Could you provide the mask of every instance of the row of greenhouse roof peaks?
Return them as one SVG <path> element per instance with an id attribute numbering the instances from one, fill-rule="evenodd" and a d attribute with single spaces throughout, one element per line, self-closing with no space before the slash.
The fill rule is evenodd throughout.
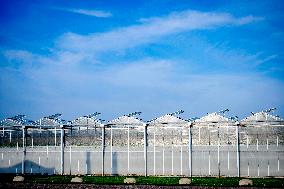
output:
<path id="1" fill-rule="evenodd" d="M 44 117 L 36 121 L 26 119 L 24 115 L 17 115 L 0 121 L 0 126 L 7 126 L 36 125 L 50 125 L 48 126 L 57 125 L 89 125 L 112 124 L 114 125 L 119 124 L 138 124 L 149 123 L 147 124 L 156 123 L 188 123 L 192 122 L 197 123 L 206 123 L 211 122 L 215 123 L 222 122 L 235 122 L 239 120 L 237 116 L 229 118 L 225 117 L 225 112 L 229 111 L 227 108 L 218 112 L 208 113 L 204 116 L 200 118 L 191 118 L 187 120 L 181 118 L 177 115 L 184 113 L 183 110 L 161 116 L 145 122 L 137 116 L 141 114 L 141 112 L 135 112 L 125 115 L 119 117 L 110 121 L 106 121 L 98 118 L 101 113 L 96 112 L 85 116 L 82 116 L 72 121 L 67 121 L 60 118 L 63 115 L 59 113 Z M 284 121 L 278 116 L 271 114 L 277 108 L 272 108 L 267 110 L 255 113 L 251 112 L 251 115 L 239 121 L 242 122 L 249 123 L 252 122 L 280 122 Z"/>

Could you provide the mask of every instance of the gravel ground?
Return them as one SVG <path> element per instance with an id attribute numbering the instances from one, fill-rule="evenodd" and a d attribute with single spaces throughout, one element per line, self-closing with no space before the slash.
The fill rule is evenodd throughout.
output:
<path id="1" fill-rule="evenodd" d="M 97 188 L 107 189 L 111 188 L 116 189 L 164 189 L 185 189 L 189 188 L 194 189 L 210 189 L 214 188 L 221 189 L 232 189 L 236 188 L 241 189 L 259 189 L 261 188 L 253 187 L 209 187 L 189 186 L 165 186 L 145 185 L 103 185 L 83 184 L 43 184 L 23 183 L 0 183 L 0 188 L 7 189 L 13 188 L 26 189 L 43 189 L 41 188 L 50 189 L 81 189 L 85 188 L 92 189 L 99 189 Z"/>

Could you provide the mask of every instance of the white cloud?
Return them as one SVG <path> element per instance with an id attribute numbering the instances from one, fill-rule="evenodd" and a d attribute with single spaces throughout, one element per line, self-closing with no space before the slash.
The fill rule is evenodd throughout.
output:
<path id="1" fill-rule="evenodd" d="M 244 117 L 246 113 L 276 106 L 283 113 L 282 91 L 284 87 L 284 82 L 256 74 L 230 74 L 232 73 L 218 74 L 182 73 L 176 70 L 180 69 L 178 62 L 172 61 L 147 58 L 143 60 L 110 65 L 100 69 L 91 69 L 68 64 L 60 64 L 56 67 L 50 64 L 46 64 L 37 69 L 31 67 L 27 69 L 19 76 L 17 72 L 6 70 L 2 72 L 1 81 L 1 89 L 0 96 L 4 101 L 13 102 L 12 110 L 8 105 L 3 106 L 7 112 L 14 110 L 20 110 L 24 113 L 37 112 L 46 113 L 61 112 L 68 119 L 74 119 L 75 117 L 95 111 L 101 111 L 105 119 L 111 119 L 117 115 L 133 111 L 142 111 L 144 119 L 149 119 L 159 115 L 180 109 L 186 110 L 185 117 L 200 116 L 211 111 L 216 111 L 222 108 L 227 108 L 231 109 L 232 113 Z M 11 85 L 11 83 L 21 83 L 21 85 Z M 33 104 L 33 106 L 26 106 L 26 104 Z"/>
<path id="2" fill-rule="evenodd" d="M 9 60 L 7 61 L 20 60 L 25 63 L 29 63 L 34 62 L 35 58 L 36 60 L 36 55 L 35 55 L 32 53 L 27 51 L 21 50 L 9 50 L 4 52 L 5 57 Z"/>
<path id="3" fill-rule="evenodd" d="M 262 64 L 268 62 L 277 58 L 279 56 L 276 54 L 272 54 L 274 55 L 271 55 L 262 59 L 260 59 L 255 63 L 259 64 Z"/>
<path id="4" fill-rule="evenodd" d="M 105 18 L 110 17 L 113 15 L 109 12 L 98 10 L 94 10 L 78 9 L 69 9 L 70 12 L 72 12 L 86 15 L 91 16 L 100 17 Z"/>
<path id="5" fill-rule="evenodd" d="M 101 52 L 118 51 L 124 50 L 130 48 L 136 47 L 140 45 L 156 41 L 165 36 L 178 33 L 192 30 L 207 29 L 218 27 L 226 26 L 246 24 L 260 19 L 252 16 L 237 18 L 227 13 L 203 12 L 188 10 L 187 11 L 175 12 L 163 17 L 155 17 L 140 20 L 139 24 L 119 28 L 108 32 L 100 33 L 95 33 L 88 35 L 81 35 L 73 33 L 64 33 L 56 42 L 56 46 L 53 50 L 53 54 L 48 57 L 40 57 L 36 55 L 32 55 L 27 52 L 19 51 L 20 52 L 12 51 L 8 53 L 8 57 L 13 57 L 20 60 L 21 56 L 23 60 L 28 58 L 38 62 L 74 63 L 85 62 L 98 62 L 97 57 Z M 68 11 L 75 10 L 73 9 L 61 9 Z M 57 10 L 62 8 L 53 8 Z"/>
<path id="6" fill-rule="evenodd" d="M 255 17 L 251 15 L 244 17 L 236 20 L 236 24 L 241 25 L 247 24 L 253 22 L 257 21 L 261 21 L 265 19 L 261 17 Z"/>
<path id="7" fill-rule="evenodd" d="M 123 50 L 159 40 L 161 37 L 186 31 L 212 28 L 225 26 L 246 24 L 260 19 L 252 16 L 238 18 L 226 13 L 202 12 L 187 10 L 188 11 L 175 12 L 163 17 L 155 17 L 140 20 L 139 24 L 120 28 L 108 32 L 100 33 L 95 33 L 88 35 L 82 35 L 71 33 L 66 33 L 58 39 L 52 55 L 46 58 L 30 54 L 32 53 L 21 51 L 12 51 L 7 53 L 7 57 L 19 59 L 22 57 L 23 61 L 27 58 L 36 62 L 76 63 L 83 62 L 98 62 L 97 57 L 99 53 L 119 50 Z M 64 10 L 71 11 L 68 9 L 62 9 Z"/>
<path id="8" fill-rule="evenodd" d="M 79 14 L 83 14 L 84 15 L 97 17 L 101 18 L 105 18 L 112 17 L 112 14 L 110 12 L 99 10 L 82 9 L 78 9 L 62 8 L 51 8 L 53 9 L 65 11 Z"/>
<path id="9" fill-rule="evenodd" d="M 8 104 L 4 106 L 7 112 L 15 110 L 15 106 L 24 112 L 61 112 L 68 115 L 78 115 L 95 111 L 101 111 L 105 113 L 108 120 L 113 114 L 130 111 L 143 111 L 148 119 L 158 114 L 167 113 L 181 108 L 198 115 L 210 111 L 215 111 L 221 108 L 228 108 L 235 109 L 237 114 L 247 111 L 254 111 L 260 108 L 270 106 L 284 106 L 282 100 L 283 82 L 271 79 L 257 74 L 245 75 L 244 73 L 235 75 L 229 73 L 221 75 L 179 72 L 179 62 L 147 58 L 133 62 L 123 62 L 101 66 L 96 64 L 85 67 L 75 63 L 97 61 L 96 57 L 100 52 L 127 49 L 157 40 L 161 37 L 186 31 L 245 24 L 258 20 L 252 16 L 237 18 L 229 14 L 221 13 L 211 13 L 192 11 L 183 11 L 185 12 L 173 13 L 165 17 L 144 19 L 138 24 L 103 33 L 97 33 L 85 36 L 71 33 L 64 34 L 57 43 L 57 47 L 50 56 L 42 56 L 23 51 L 6 51 L 6 57 L 11 60 L 20 60 L 24 62 L 41 63 L 38 67 L 28 66 L 20 73 L 7 70 L 1 70 L 1 88 L 0 95 L 4 102 L 13 102 L 14 106 L 10 108 Z M 215 48 L 207 50 L 206 54 L 211 54 L 227 62 L 239 60 L 243 62 L 248 62 L 256 60 L 258 56 L 238 56 L 233 52 L 218 52 Z M 32 109 L 24 105 L 33 103 Z M 18 88 L 19 84 L 27 88 Z M 269 91 L 268 95 L 263 91 Z M 273 59 L 273 56 L 266 60 Z M 186 118 L 192 116 L 188 114 Z"/>
<path id="10" fill-rule="evenodd" d="M 173 13 L 168 16 L 144 19 L 140 19 L 140 24 L 124 27 L 103 33 L 96 33 L 85 36 L 73 33 L 66 33 L 58 40 L 57 44 L 60 49 L 76 52 L 78 51 L 91 52 L 114 50 L 121 50 L 138 46 L 139 45 L 158 40 L 161 37 L 168 35 L 186 31 L 203 29 L 207 29 L 231 25 L 239 25 L 246 24 L 258 20 L 257 18 L 251 16 L 238 18 L 226 13 L 202 12 L 187 10 L 189 11 L 177 12 Z"/>

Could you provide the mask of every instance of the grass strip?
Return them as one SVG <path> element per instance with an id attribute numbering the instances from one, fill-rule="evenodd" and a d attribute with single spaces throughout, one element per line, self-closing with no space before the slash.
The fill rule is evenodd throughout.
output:
<path id="1" fill-rule="evenodd" d="M 106 184 L 119 185 L 124 184 L 124 179 L 127 177 L 123 176 L 85 176 L 81 177 L 83 178 L 83 183 L 94 184 L 99 184 L 97 185 L 103 184 L 108 185 Z"/>
<path id="2" fill-rule="evenodd" d="M 178 185 L 179 183 L 179 179 L 181 178 L 177 177 L 155 177 L 150 176 L 148 177 L 135 177 L 136 179 L 136 184 L 145 185 Z"/>
<path id="3" fill-rule="evenodd" d="M 25 182 L 32 183 L 46 184 L 50 183 L 59 184 L 66 184 L 71 183 L 71 179 L 75 176 L 63 175 L 65 176 L 55 175 L 27 175 L 29 176 L 25 176 Z"/>
<path id="4" fill-rule="evenodd" d="M 238 186 L 240 178 L 214 178 L 204 177 L 206 178 L 200 177 L 194 177 L 193 176 L 191 185 L 196 186 L 216 186 L 220 187 L 224 186 L 228 187 L 233 186 Z"/>
<path id="5" fill-rule="evenodd" d="M 230 177 L 223 177 L 219 178 L 211 177 L 191 177 L 191 185 L 194 186 L 222 187 L 234 187 L 239 186 L 239 181 L 244 178 Z M 24 175 L 25 179 L 24 182 L 28 183 L 51 184 L 66 184 L 71 183 L 71 179 L 75 177 L 74 175 Z M 166 177 L 150 176 L 146 177 L 142 176 L 129 176 L 136 179 L 136 185 L 163 185 L 172 186 L 179 185 L 179 181 L 180 177 Z M 92 176 L 94 175 L 89 176 L 78 176 L 83 179 L 83 183 L 89 184 L 104 185 L 124 185 L 124 180 L 127 176 Z M 248 178 L 253 181 L 253 187 L 273 187 L 284 188 L 284 178 Z M 9 182 L 13 182 L 13 177 L 14 179 L 15 174 L 0 174 L 0 182 L 2 183 Z"/>

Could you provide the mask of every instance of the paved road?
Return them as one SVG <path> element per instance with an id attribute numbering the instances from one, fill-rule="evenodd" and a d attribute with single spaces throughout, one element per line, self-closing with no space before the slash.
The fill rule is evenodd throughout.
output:
<path id="1" fill-rule="evenodd" d="M 212 187 L 189 186 L 163 186 L 143 185 L 103 185 L 83 184 L 42 184 L 22 183 L 0 183 L 0 188 L 6 189 L 15 188 L 39 189 L 43 188 L 50 189 L 76 189 L 78 188 L 83 189 L 81 188 L 98 189 L 98 188 L 107 189 L 111 188 L 118 189 L 177 189 L 205 189 L 212 188 Z M 213 188 L 219 189 L 235 189 L 233 188 L 240 189 L 260 189 L 263 187 L 215 187 Z"/>

